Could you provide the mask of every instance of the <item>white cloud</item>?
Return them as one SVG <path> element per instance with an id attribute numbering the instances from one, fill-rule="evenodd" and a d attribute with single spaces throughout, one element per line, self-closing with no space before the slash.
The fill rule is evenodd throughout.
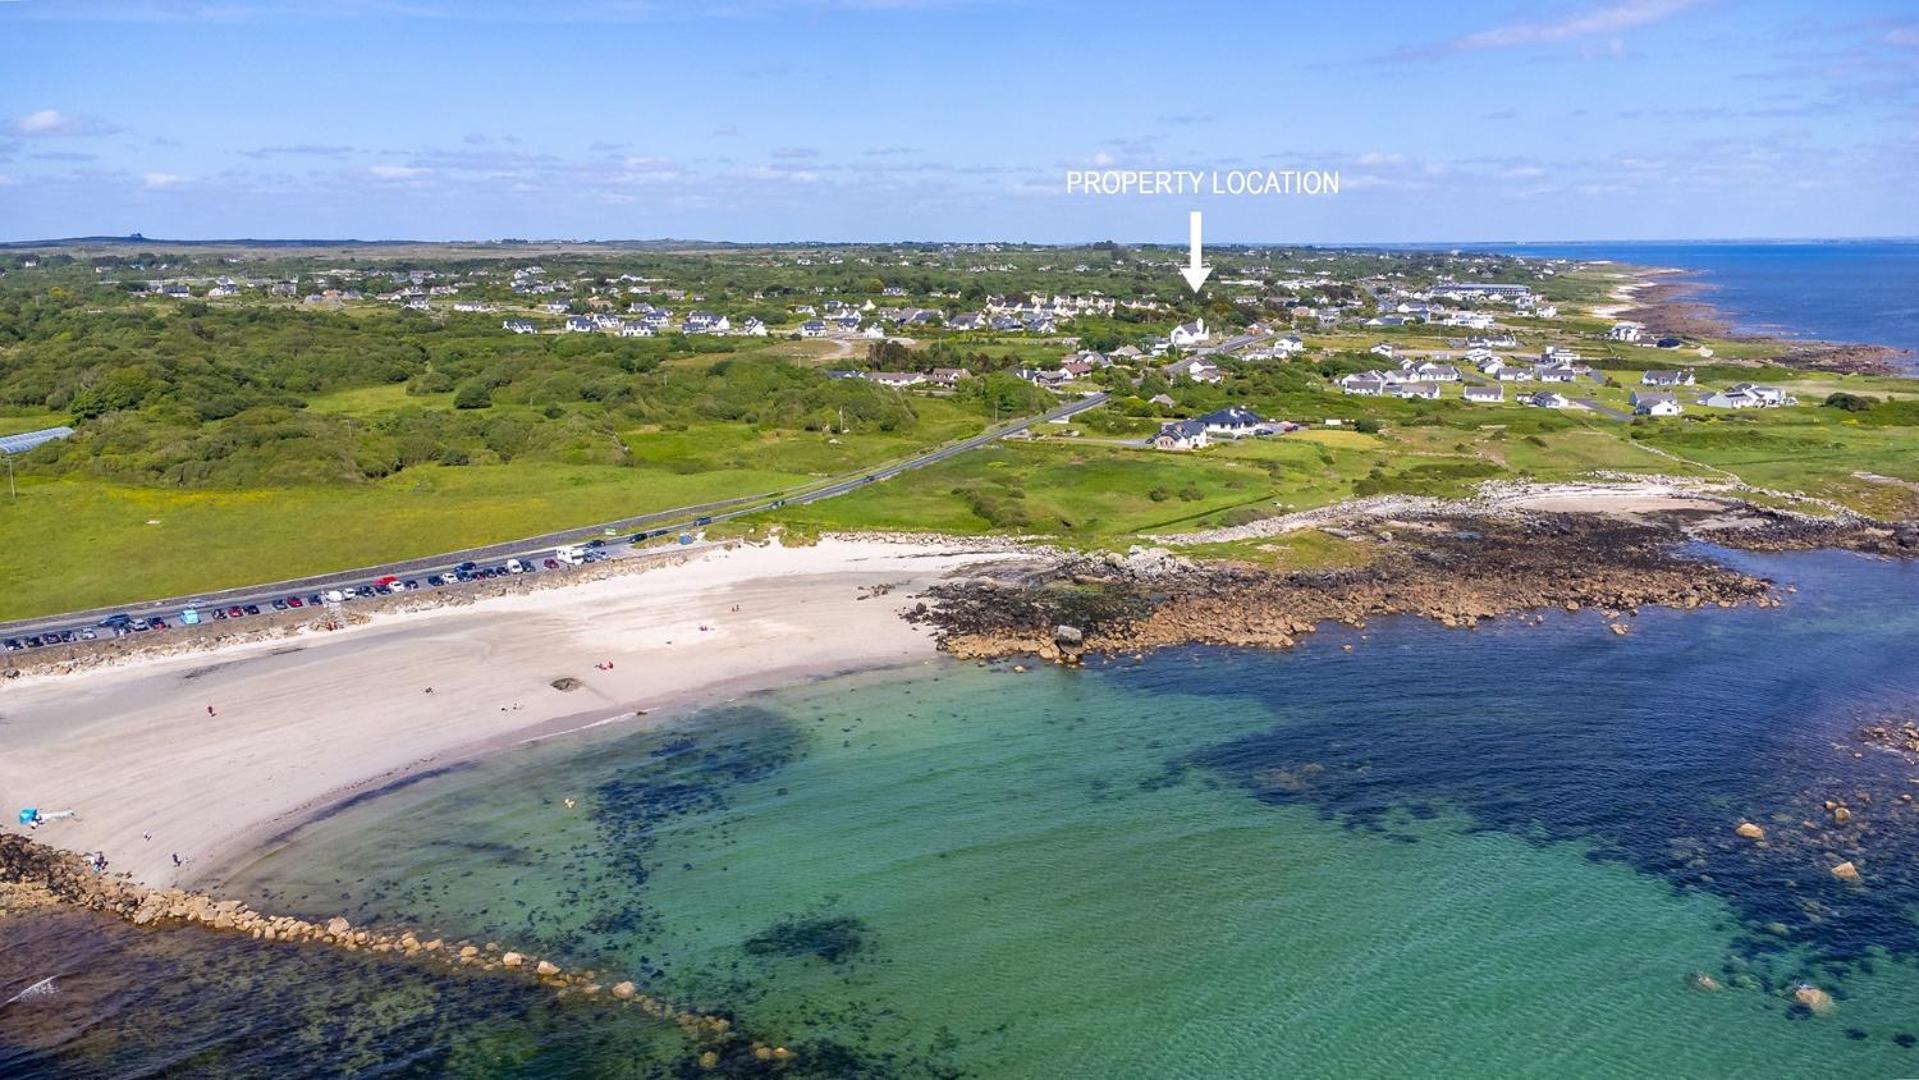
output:
<path id="1" fill-rule="evenodd" d="M 1417 56 L 1559 43 L 1592 36 L 1615 35 L 1623 31 L 1660 22 L 1698 5 L 1703 0 L 1619 0 L 1613 3 L 1555 19 L 1511 23 L 1468 34 L 1432 48 L 1414 51 Z M 1623 43 L 1614 43 L 1614 48 L 1623 49 Z"/>
<path id="2" fill-rule="evenodd" d="M 144 186 L 151 190 L 156 190 L 176 187 L 186 182 L 188 178 L 180 175 L 161 172 L 148 172 L 144 174 Z"/>
<path id="3" fill-rule="evenodd" d="M 1919 47 L 1919 25 L 1893 28 L 1885 36 L 1885 42 L 1892 45 L 1900 46 Z"/>
<path id="4" fill-rule="evenodd" d="M 10 133 L 18 137 L 54 137 L 100 135 L 111 134 L 119 129 L 94 118 L 49 108 L 34 111 L 15 118 L 8 126 Z"/>
<path id="5" fill-rule="evenodd" d="M 431 174 L 431 169 L 421 167 L 385 164 L 369 166 L 366 172 L 372 177 L 382 180 L 408 180 L 421 178 Z"/>

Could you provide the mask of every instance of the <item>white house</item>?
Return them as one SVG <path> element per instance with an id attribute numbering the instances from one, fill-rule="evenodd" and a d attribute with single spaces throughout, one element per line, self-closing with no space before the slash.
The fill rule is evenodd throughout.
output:
<path id="1" fill-rule="evenodd" d="M 1462 393 L 1463 400 L 1478 403 L 1499 403 L 1504 401 L 1504 388 L 1496 385 L 1492 386 L 1480 385 L 1475 385 L 1464 386 Z"/>
<path id="2" fill-rule="evenodd" d="M 1264 421 L 1257 413 L 1242 406 L 1230 407 L 1205 414 L 1197 418 L 1208 434 L 1228 435 L 1236 438 L 1254 432 Z"/>
<path id="3" fill-rule="evenodd" d="M 1374 373 L 1364 375 L 1348 375 L 1338 381 L 1344 393 L 1361 396 L 1380 396 L 1385 393 L 1387 384 Z"/>
<path id="4" fill-rule="evenodd" d="M 1394 395 L 1403 398 L 1417 398 L 1429 400 L 1439 399 L 1440 393 L 1439 383 L 1426 381 L 1411 381 L 1403 383 L 1393 390 Z"/>
<path id="5" fill-rule="evenodd" d="M 1172 345 L 1180 347 L 1187 347 L 1205 342 L 1210 336 L 1203 319 L 1202 318 L 1176 326 L 1169 335 L 1169 340 Z"/>
<path id="6" fill-rule="evenodd" d="M 1629 343 L 1638 341 L 1646 328 L 1640 323 L 1629 321 L 1621 321 L 1614 324 L 1608 331 L 1607 336 L 1609 340 Z"/>
<path id="7" fill-rule="evenodd" d="M 1683 411 L 1674 394 L 1667 392 L 1651 392 L 1635 391 L 1631 396 L 1631 403 L 1635 414 L 1640 415 L 1661 417 L 1681 415 Z"/>
<path id="8" fill-rule="evenodd" d="M 1566 408 L 1571 404 L 1569 399 L 1563 395 L 1556 392 L 1542 391 L 1527 396 L 1523 399 L 1526 403 L 1537 407 L 1557 409 Z"/>
<path id="9" fill-rule="evenodd" d="M 1197 382 L 1208 383 L 1217 383 L 1223 380 L 1223 374 L 1217 366 L 1199 358 L 1188 358 L 1167 366 L 1162 372 L 1169 378 L 1177 378 L 1183 375 Z"/>
<path id="10" fill-rule="evenodd" d="M 502 329 L 517 334 L 532 334 L 538 332 L 538 327 L 532 322 L 525 320 L 507 319 L 502 322 Z"/>
<path id="11" fill-rule="evenodd" d="M 1153 445 L 1159 450 L 1189 450 L 1203 448 L 1210 444 L 1206 425 L 1196 420 L 1184 420 L 1163 425 L 1154 438 Z"/>
<path id="12" fill-rule="evenodd" d="M 1694 385 L 1696 380 L 1693 372 L 1689 370 L 1669 371 L 1648 370 L 1642 374 L 1641 385 L 1659 387 L 1684 386 Z"/>

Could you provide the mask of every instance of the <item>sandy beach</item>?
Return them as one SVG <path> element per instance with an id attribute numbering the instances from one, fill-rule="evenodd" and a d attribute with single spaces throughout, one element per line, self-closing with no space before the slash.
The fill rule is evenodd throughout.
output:
<path id="1" fill-rule="evenodd" d="M 150 885 L 197 883 L 248 848 L 355 794 L 514 743 L 605 723 L 656 723 L 662 714 L 838 672 L 939 661 L 930 633 L 897 617 L 909 594 L 960 569 L 1018 557 L 991 549 L 831 538 L 815 546 L 714 548 L 687 563 L 457 606 L 376 617 L 356 627 L 179 656 L 150 657 L 82 673 L 23 677 L 0 690 L 0 799 L 9 832 L 19 807 L 76 811 L 76 817 L 42 825 L 35 838 L 67 849 L 104 852 L 111 867 Z M 563 692 L 551 684 L 564 677 L 581 684 Z"/>

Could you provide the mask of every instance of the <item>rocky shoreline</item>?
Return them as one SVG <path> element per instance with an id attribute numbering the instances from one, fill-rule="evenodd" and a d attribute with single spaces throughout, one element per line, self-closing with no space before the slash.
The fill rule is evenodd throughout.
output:
<path id="1" fill-rule="evenodd" d="M 1761 334 L 1737 334 L 1729 321 L 1706 299 L 1713 286 L 1697 281 L 1648 281 L 1632 292 L 1632 305 L 1619 312 L 1617 318 L 1640 323 L 1654 337 L 1713 338 L 1783 346 L 1783 352 L 1771 360 L 1783 366 L 1845 374 L 1898 375 L 1903 370 L 1896 359 L 1910 356 L 1908 351 L 1878 344 L 1792 340 Z"/>
<path id="2" fill-rule="evenodd" d="M 1343 536 L 1370 544 L 1375 557 L 1361 570 L 1279 572 L 1238 564 L 1199 564 L 1158 549 L 1067 559 L 1050 568 L 1011 578 L 980 578 L 933 587 L 905 617 L 932 625 L 944 650 L 962 660 L 1029 656 L 1071 664 L 1087 653 L 1119 654 L 1187 644 L 1285 648 L 1327 621 L 1359 626 L 1379 615 L 1417 615 L 1463 629 L 1489 619 L 1550 609 L 1601 611 L 1616 634 L 1630 633 L 1630 617 L 1647 604 L 1683 608 L 1779 605 L 1773 583 L 1679 551 L 1701 514 L 1644 515 L 1630 518 L 1590 514 L 1518 513 L 1491 517 L 1437 513 L 1403 520 L 1381 519 L 1341 530 Z M 1743 522 L 1732 541 L 1764 550 L 1844 545 L 1848 538 L 1892 545 L 1898 541 L 1863 528 L 1818 527 L 1782 515 L 1775 521 Z"/>
<path id="3" fill-rule="evenodd" d="M 247 935 L 259 941 L 389 955 L 395 960 L 533 981 L 563 997 L 598 998 L 633 1007 L 659 1020 L 677 1025 L 699 1050 L 693 1065 L 705 1070 L 727 1065 L 784 1063 L 795 1057 L 787 1047 L 756 1040 L 737 1030 L 729 1017 L 689 1011 L 643 992 L 632 980 L 613 981 L 595 970 L 569 971 L 553 961 L 492 942 L 449 940 L 408 930 L 356 928 L 340 916 L 321 921 L 259 913 L 239 902 L 179 888 L 148 888 L 124 877 L 98 872 L 84 855 L 52 848 L 21 835 L 0 834 L 0 919 L 56 904 L 116 917 L 137 926 L 196 927 L 207 931 Z"/>

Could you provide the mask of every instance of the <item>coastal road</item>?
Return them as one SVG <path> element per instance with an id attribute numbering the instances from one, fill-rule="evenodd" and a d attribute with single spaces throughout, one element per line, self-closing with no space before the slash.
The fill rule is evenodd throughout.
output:
<path id="1" fill-rule="evenodd" d="M 174 623 L 179 612 L 192 607 L 209 623 L 211 610 L 255 605 L 268 614 L 275 600 L 296 596 L 304 598 L 337 590 L 346 593 L 387 577 L 422 581 L 427 577 L 452 573 L 460 564 L 498 565 L 515 558 L 536 566 L 562 548 L 601 540 L 610 549 L 627 541 L 608 538 L 632 533 L 647 539 L 790 506 L 802 505 L 833 498 L 957 456 L 1043 423 L 1061 421 L 1105 403 L 1108 396 L 1103 391 L 1076 399 L 1038 415 L 1009 422 L 977 435 L 855 475 L 785 493 L 774 493 L 664 510 L 517 540 L 339 572 L 204 593 L 0 623 L 0 640 L 92 631 L 104 637 L 112 634 L 99 628 L 100 619 L 122 613 L 137 619 L 164 618 Z"/>

